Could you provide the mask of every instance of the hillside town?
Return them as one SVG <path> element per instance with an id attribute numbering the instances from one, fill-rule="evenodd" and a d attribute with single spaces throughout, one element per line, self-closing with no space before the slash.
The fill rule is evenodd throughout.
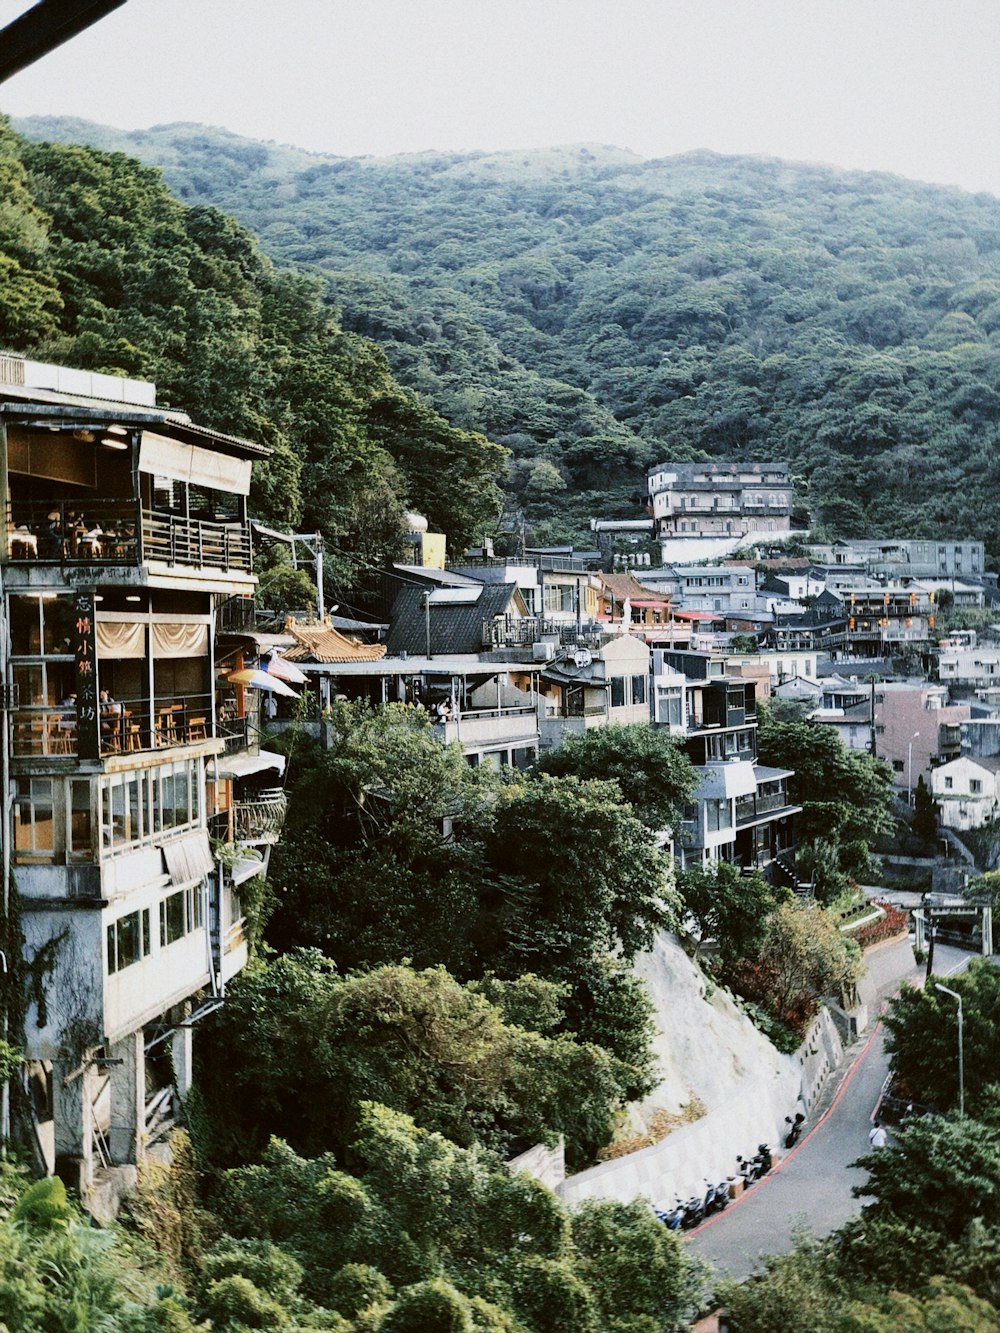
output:
<path id="1" fill-rule="evenodd" d="M 266 738 L 301 729 L 324 743 L 334 701 L 411 705 L 425 715 L 439 743 L 458 745 L 469 767 L 515 772 L 597 728 L 643 725 L 673 737 L 697 775 L 679 826 L 656 831 L 678 871 L 727 863 L 809 899 L 817 885 L 798 860 L 794 770 L 758 763 L 758 710 L 786 702 L 851 748 L 886 761 L 901 803 L 929 788 L 945 836 L 981 826 L 998 810 L 1000 650 L 969 629 L 938 639 L 941 618 L 958 606 L 988 613 L 1000 595 L 983 568 L 982 544 L 901 540 L 808 547 L 788 531 L 789 499 L 780 464 L 740 474 L 713 464 L 675 494 L 665 464 L 650 472 L 650 509 L 684 515 L 682 535 L 662 538 L 669 552 L 718 540 L 719 511 L 749 551 L 648 565 L 628 541 L 602 563 L 601 551 L 529 550 L 501 556 L 488 544 L 449 558 L 446 537 L 411 515 L 407 557 L 381 570 L 373 616 L 269 605 L 252 572 L 254 528 L 247 504 L 252 464 L 265 450 L 157 407 L 154 385 L 65 369 L 8 355 L 0 359 L 7 535 L 2 558 L 5 759 L 10 785 L 6 894 L 16 876 L 31 984 L 22 1126 L 41 1171 L 61 1174 L 98 1210 L 111 1208 L 151 1145 L 175 1123 L 191 1084 L 193 1035 L 248 959 L 239 887 L 264 873 L 285 817 L 284 754 L 267 748 Z M 781 556 L 782 536 L 803 554 Z"/>

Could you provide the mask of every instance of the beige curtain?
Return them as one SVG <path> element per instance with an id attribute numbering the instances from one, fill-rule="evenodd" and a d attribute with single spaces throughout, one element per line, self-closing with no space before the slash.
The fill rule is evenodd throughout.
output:
<path id="1" fill-rule="evenodd" d="M 152 647 L 153 656 L 159 658 L 177 658 L 207 656 L 209 649 L 207 625 L 191 624 L 172 625 L 168 624 L 153 624 Z"/>
<path id="2" fill-rule="evenodd" d="M 129 623 L 103 622 L 99 620 L 96 626 L 96 638 L 98 659 L 144 659 L 146 654 L 145 625 Z"/>

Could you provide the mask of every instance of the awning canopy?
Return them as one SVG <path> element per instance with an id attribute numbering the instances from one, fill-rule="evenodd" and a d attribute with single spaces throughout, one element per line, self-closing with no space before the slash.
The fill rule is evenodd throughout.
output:
<path id="1" fill-rule="evenodd" d="M 189 886 L 203 879 L 214 870 L 215 863 L 209 844 L 207 831 L 203 829 L 164 843 L 161 848 L 172 885 L 176 887 Z"/>
<path id="2" fill-rule="evenodd" d="M 177 440 L 148 430 L 142 433 L 139 456 L 139 470 L 145 473 L 162 476 L 216 490 L 243 495 L 248 494 L 250 485 L 251 460 L 215 452 L 211 449 Z"/>
<path id="3" fill-rule="evenodd" d="M 218 769 L 220 778 L 240 779 L 272 768 L 280 774 L 284 772 L 286 761 L 285 755 L 261 750 L 256 755 L 242 754 L 231 756 L 221 755 L 218 760 Z"/>

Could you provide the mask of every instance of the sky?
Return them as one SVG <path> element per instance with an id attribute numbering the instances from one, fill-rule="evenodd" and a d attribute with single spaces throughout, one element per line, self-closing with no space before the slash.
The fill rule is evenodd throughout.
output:
<path id="1" fill-rule="evenodd" d="M 655 158 L 699 148 L 874 170 L 1000 195 L 1000 0 L 279 0 L 131 0 L 83 34 L 0 86 L 0 111 L 10 115 L 72 115 L 129 130 L 182 120 L 220 126 L 246 136 L 344 156 L 444 150 L 502 150 L 601 142 Z M 0 0 L 0 25 L 28 9 L 28 0 Z"/>

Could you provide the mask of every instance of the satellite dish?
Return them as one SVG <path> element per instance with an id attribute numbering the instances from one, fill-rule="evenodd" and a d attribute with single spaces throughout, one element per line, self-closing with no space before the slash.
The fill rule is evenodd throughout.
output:
<path id="1" fill-rule="evenodd" d="M 589 666 L 592 661 L 592 654 L 587 648 L 578 648 L 574 654 L 574 662 L 577 668 L 583 668 Z"/>

